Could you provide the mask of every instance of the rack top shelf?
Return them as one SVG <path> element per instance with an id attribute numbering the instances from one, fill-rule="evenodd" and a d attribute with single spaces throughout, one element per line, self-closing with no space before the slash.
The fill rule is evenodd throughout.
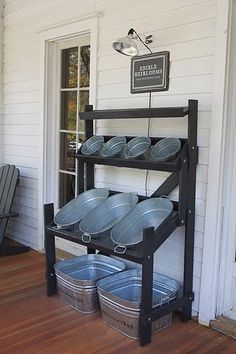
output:
<path id="1" fill-rule="evenodd" d="M 82 155 L 80 152 L 76 154 L 77 159 L 78 159 L 82 162 L 86 162 L 91 164 L 106 165 L 110 166 L 123 167 L 139 169 L 144 169 L 164 171 L 169 172 L 173 172 L 179 170 L 180 166 L 179 161 L 180 163 L 180 161 L 179 157 L 171 161 L 163 162 L 158 162 L 150 160 L 138 159 L 133 159 L 115 158 L 117 157 L 111 158 L 105 158 L 98 156 L 90 156 Z"/>
<path id="2" fill-rule="evenodd" d="M 89 105 L 85 105 L 85 112 L 80 112 L 80 119 L 84 120 L 103 119 L 126 119 L 149 118 L 172 118 L 176 117 L 177 118 L 186 116 L 189 112 L 189 107 L 171 107 L 149 108 L 145 108 L 123 109 L 101 110 L 93 110 L 93 106 Z"/>
<path id="3" fill-rule="evenodd" d="M 83 163 L 87 163 L 94 164 L 121 167 L 140 169 L 158 170 L 161 171 L 172 172 L 176 171 L 180 169 L 181 158 L 187 156 L 187 139 L 181 139 L 182 147 L 180 152 L 177 157 L 176 157 L 170 161 L 159 161 L 153 160 L 149 158 L 145 159 L 126 159 L 123 157 L 102 157 L 98 155 L 83 155 L 80 148 L 75 155 L 78 160 Z M 153 145 L 162 138 L 158 138 L 152 137 L 151 140 Z M 105 141 L 112 137 L 105 136 Z M 132 137 L 127 137 L 128 142 Z"/>

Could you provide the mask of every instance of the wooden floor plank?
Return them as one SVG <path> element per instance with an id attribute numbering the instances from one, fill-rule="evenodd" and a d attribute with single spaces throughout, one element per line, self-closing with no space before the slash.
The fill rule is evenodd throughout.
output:
<path id="1" fill-rule="evenodd" d="M 44 256 L 32 251 L 28 253 L 11 257 L 0 257 L 0 354 L 7 354 L 53 354 L 131 354 L 199 354 L 203 353 L 210 354 L 236 354 L 236 342 L 232 339 L 211 329 L 198 325 L 194 320 L 182 324 L 179 317 L 175 315 L 172 325 L 168 328 L 153 335 L 152 342 L 144 348 L 140 347 L 138 341 L 127 338 L 104 323 L 100 313 L 85 315 L 78 312 L 66 305 L 61 303 L 56 296 L 48 298 L 46 292 L 44 261 Z"/>
<path id="2" fill-rule="evenodd" d="M 236 321 L 234 321 L 224 316 L 219 316 L 219 317 L 212 321 L 211 322 L 211 327 L 220 332 L 228 335 L 235 339 L 236 339 Z"/>

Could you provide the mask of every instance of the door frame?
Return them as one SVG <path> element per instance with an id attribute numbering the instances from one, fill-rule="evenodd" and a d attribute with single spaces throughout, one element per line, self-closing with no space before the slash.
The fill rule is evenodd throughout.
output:
<path id="1" fill-rule="evenodd" d="M 46 29 L 39 33 L 40 37 L 40 123 L 40 156 L 39 169 L 38 216 L 38 251 L 44 251 L 44 230 L 43 207 L 45 203 L 53 202 L 53 188 L 48 187 L 53 184 L 53 164 L 49 171 L 47 170 L 49 153 L 51 150 L 55 149 L 55 141 L 52 140 L 49 147 L 48 145 L 47 136 L 50 132 L 50 126 L 47 126 L 51 119 L 51 128 L 54 125 L 56 112 L 55 101 L 52 105 L 52 110 L 49 109 L 48 100 L 54 98 L 48 97 L 49 87 L 53 89 L 52 85 L 56 86 L 56 80 L 54 80 L 56 73 L 56 41 L 76 37 L 85 34 L 89 34 L 91 47 L 90 54 L 90 68 L 91 72 L 90 79 L 90 96 L 89 94 L 90 103 L 96 107 L 97 66 L 97 48 L 98 26 L 99 13 L 95 13 L 88 16 L 77 19 L 68 23 L 62 23 L 56 27 Z M 48 71 L 48 66 L 49 60 L 55 60 L 55 70 Z"/>
<path id="2" fill-rule="evenodd" d="M 230 28 L 228 69 L 228 78 L 226 95 L 225 100 L 227 108 L 227 114 L 225 136 L 225 155 L 223 163 L 224 174 L 223 185 L 222 205 L 224 209 L 222 227 L 222 239 L 219 272 L 219 285 L 217 307 L 217 316 L 222 314 L 235 320 L 236 320 L 236 311 L 232 312 L 230 309 L 231 303 L 231 296 L 233 271 L 235 274 L 235 265 L 233 265 L 236 250 L 235 239 L 236 228 L 235 217 L 236 214 L 235 199 L 233 203 L 232 195 L 235 195 L 231 188 L 235 180 L 236 175 L 234 169 L 233 170 L 235 160 L 236 128 L 235 118 L 236 112 L 236 105 L 234 96 L 236 92 L 236 20 L 236 0 L 232 0 L 231 4 L 230 23 Z"/>
<path id="3" fill-rule="evenodd" d="M 220 298 L 222 293 L 225 276 L 222 272 L 222 253 L 226 240 L 226 235 L 222 235 L 223 216 L 224 212 L 223 204 L 224 200 L 223 190 L 224 180 L 224 161 L 226 141 L 226 128 L 227 108 L 229 73 L 229 65 L 231 33 L 232 2 L 236 0 L 217 0 L 216 46 L 215 57 L 214 79 L 212 110 L 212 116 L 209 160 L 207 197 L 205 227 L 203 253 L 202 273 L 200 294 L 199 315 L 199 323 L 209 326 L 211 320 L 221 313 L 222 309 L 220 306 Z"/>

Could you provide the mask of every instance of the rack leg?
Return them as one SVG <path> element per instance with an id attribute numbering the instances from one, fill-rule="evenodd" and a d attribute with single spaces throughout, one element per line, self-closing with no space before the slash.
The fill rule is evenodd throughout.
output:
<path id="1" fill-rule="evenodd" d="M 184 305 L 182 314 L 181 319 L 182 322 L 186 322 L 190 320 L 191 320 L 192 316 L 192 303 L 188 302 L 190 303 L 188 303 Z"/>
<path id="2" fill-rule="evenodd" d="M 88 247 L 87 250 L 87 254 L 95 254 L 96 252 L 97 251 L 93 249 Z"/>
<path id="3" fill-rule="evenodd" d="M 184 254 L 185 252 L 184 261 L 184 279 L 183 296 L 187 296 L 192 293 L 193 279 L 193 268 L 194 246 L 194 226 L 195 204 L 194 198 L 195 194 L 195 189 L 189 196 L 187 213 L 185 232 L 185 249 Z M 192 318 L 192 301 L 190 300 L 183 306 L 182 321 L 185 322 Z M 195 173 L 190 167 L 189 176 L 189 189 L 193 189 L 195 184 Z"/>
<path id="4" fill-rule="evenodd" d="M 46 270 L 47 292 L 47 296 L 51 296 L 56 294 L 57 293 L 56 280 L 54 265 L 56 261 L 55 248 L 55 237 L 52 235 L 48 234 L 46 227 L 53 219 L 54 213 L 53 208 L 53 204 L 48 204 L 44 206 L 44 210 L 45 230 L 45 244 L 46 266 Z"/>
<path id="5" fill-rule="evenodd" d="M 78 182 L 77 189 L 79 195 L 81 193 L 84 192 L 84 163 L 79 160 L 78 161 L 78 180 L 77 184 Z"/>
<path id="6" fill-rule="evenodd" d="M 152 329 L 152 325 L 151 318 L 147 323 L 144 319 L 144 316 L 151 312 L 152 308 L 152 299 L 153 277 L 153 254 L 151 244 L 153 229 L 144 230 L 143 243 L 144 257 L 142 265 L 142 282 L 141 303 L 140 326 L 139 330 L 140 332 L 140 345 L 143 346 L 151 342 Z"/>
<path id="7" fill-rule="evenodd" d="M 56 282 L 56 278 L 54 269 L 54 265 L 56 260 L 55 253 L 55 240 L 54 236 L 48 235 L 45 234 L 45 242 L 46 262 L 46 271 L 47 291 L 47 296 L 51 296 L 56 294 L 57 293 Z"/>
<path id="8" fill-rule="evenodd" d="M 183 296 L 190 296 L 189 299 L 183 308 L 182 321 L 189 321 L 192 317 L 192 304 L 193 298 L 192 294 L 193 276 L 193 268 L 194 246 L 195 212 L 195 202 L 196 180 L 196 166 L 198 159 L 197 136 L 197 109 L 198 111 L 197 101 L 189 100 L 189 109 L 188 132 L 188 137 L 189 157 L 188 173 L 187 194 L 187 205 L 186 222 L 185 235 L 184 276 L 184 281 Z"/>

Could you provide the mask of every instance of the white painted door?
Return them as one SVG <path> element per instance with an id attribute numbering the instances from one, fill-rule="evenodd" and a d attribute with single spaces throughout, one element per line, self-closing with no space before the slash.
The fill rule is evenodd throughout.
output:
<path id="1" fill-rule="evenodd" d="M 224 214 L 222 230 L 222 247 L 221 268 L 224 280 L 221 284 L 222 289 L 220 291 L 222 298 L 222 311 L 224 315 L 232 319 L 236 320 L 236 0 L 232 0 L 232 33 L 230 50 L 229 71 L 228 101 L 227 108 L 226 138 L 225 159 L 223 174 L 224 174 Z"/>

